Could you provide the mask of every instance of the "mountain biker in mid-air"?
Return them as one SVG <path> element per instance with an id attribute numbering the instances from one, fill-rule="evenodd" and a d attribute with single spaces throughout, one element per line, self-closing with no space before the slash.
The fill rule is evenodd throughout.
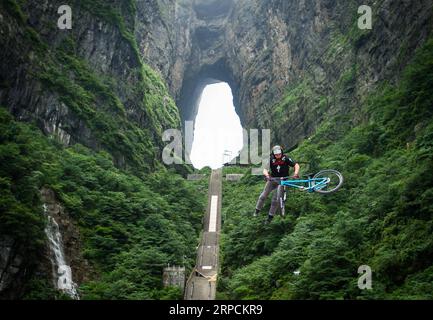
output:
<path id="1" fill-rule="evenodd" d="M 278 202 L 279 194 L 281 193 L 280 188 L 282 187 L 277 181 L 269 179 L 272 177 L 288 177 L 290 169 L 289 167 L 293 167 L 294 171 L 293 178 L 298 179 L 300 167 L 298 163 L 283 153 L 281 146 L 277 145 L 272 148 L 272 151 L 270 157 L 270 165 L 271 173 L 266 169 L 263 170 L 263 174 L 265 175 L 267 181 L 263 191 L 260 195 L 256 205 L 254 216 L 257 216 L 260 211 L 263 207 L 265 201 L 267 197 L 273 190 L 278 189 L 275 193 L 272 198 L 271 205 L 266 222 L 267 223 L 271 222 L 273 218 L 278 206 Z"/>

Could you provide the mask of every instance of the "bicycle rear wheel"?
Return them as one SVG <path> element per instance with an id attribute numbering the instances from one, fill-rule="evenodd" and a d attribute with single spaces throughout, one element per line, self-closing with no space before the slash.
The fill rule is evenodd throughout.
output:
<path id="1" fill-rule="evenodd" d="M 320 183 L 322 182 L 312 181 L 312 185 L 314 189 L 314 191 L 319 193 L 326 194 L 332 193 L 336 191 L 342 186 L 344 179 L 341 173 L 337 171 L 332 169 L 327 169 L 329 170 L 323 170 L 314 175 L 313 179 L 327 178 L 327 183 L 325 184 Z"/>

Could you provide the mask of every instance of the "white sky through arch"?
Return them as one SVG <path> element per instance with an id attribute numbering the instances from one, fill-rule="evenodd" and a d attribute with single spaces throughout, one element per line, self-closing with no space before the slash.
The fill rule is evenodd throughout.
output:
<path id="1" fill-rule="evenodd" d="M 231 88 L 226 82 L 219 83 L 208 85 L 204 88 L 194 126 L 194 138 L 190 158 L 192 163 L 195 168 L 200 169 L 206 166 L 216 169 L 222 167 L 223 161 L 228 162 L 237 155 L 242 148 L 243 144 L 242 128 L 239 117 L 236 113 L 233 103 L 233 98 Z M 224 153 L 233 155 L 230 157 L 224 154 Z"/>

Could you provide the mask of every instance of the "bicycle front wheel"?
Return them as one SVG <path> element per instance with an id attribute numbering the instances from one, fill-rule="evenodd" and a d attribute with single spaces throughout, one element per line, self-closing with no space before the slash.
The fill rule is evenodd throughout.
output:
<path id="1" fill-rule="evenodd" d="M 312 179 L 325 179 L 321 181 L 313 180 L 312 184 L 314 191 L 319 193 L 326 194 L 332 193 L 338 190 L 342 186 L 344 179 L 341 173 L 337 171 L 332 169 L 323 170 L 314 175 Z"/>

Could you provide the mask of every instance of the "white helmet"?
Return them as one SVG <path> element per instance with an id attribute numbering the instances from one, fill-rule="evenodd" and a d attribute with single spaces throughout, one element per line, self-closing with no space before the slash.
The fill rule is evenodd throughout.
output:
<path id="1" fill-rule="evenodd" d="M 283 153 L 282 148 L 281 146 L 277 145 L 276 145 L 272 148 L 272 152 L 275 156 L 275 154 L 281 154 Z"/>

